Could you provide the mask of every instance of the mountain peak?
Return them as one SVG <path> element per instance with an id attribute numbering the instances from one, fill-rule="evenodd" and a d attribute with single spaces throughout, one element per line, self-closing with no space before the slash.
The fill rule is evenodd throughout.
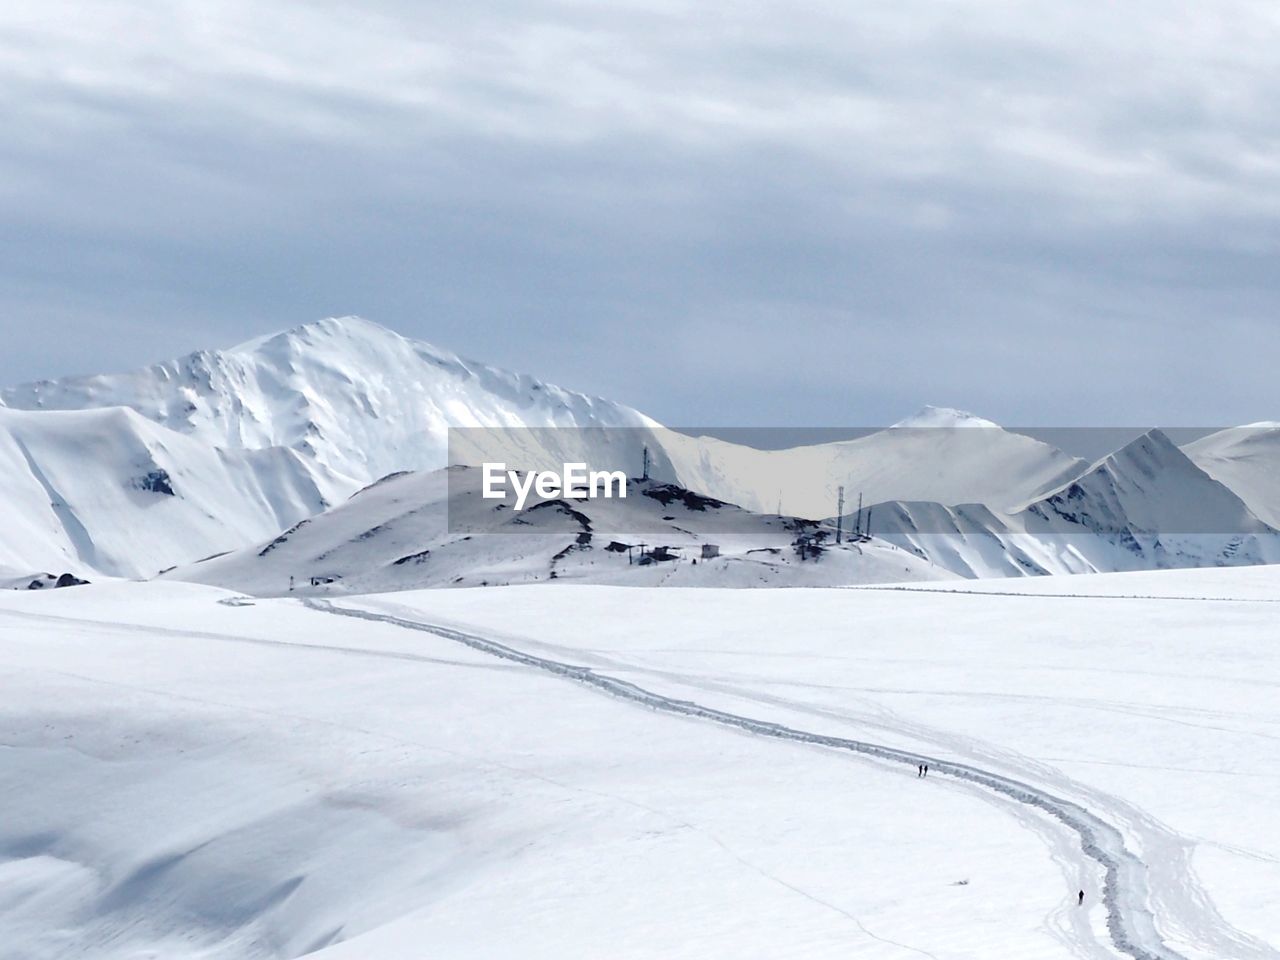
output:
<path id="1" fill-rule="evenodd" d="M 1100 461 L 1098 465 L 1126 463 L 1140 465 L 1150 470 L 1157 466 L 1164 468 L 1172 464 L 1183 465 L 1199 472 L 1193 461 L 1159 428 L 1152 428 L 1124 445 Z"/>
<path id="2" fill-rule="evenodd" d="M 308 343 L 324 340 L 381 340 L 404 341 L 403 337 L 391 329 L 357 315 L 348 315 L 337 317 L 329 317 L 304 323 L 294 327 L 253 338 L 223 351 L 229 354 L 256 354 L 268 344 L 281 343 Z"/>
<path id="3" fill-rule="evenodd" d="M 999 425 L 969 412 L 952 408 L 927 405 L 911 416 L 892 425 L 889 429 L 914 428 L 994 428 L 999 429 Z"/>
<path id="4" fill-rule="evenodd" d="M 1045 521 L 1056 532 L 1089 532 L 1120 539 L 1136 555 L 1145 556 L 1144 551 L 1172 549 L 1157 542 L 1190 534 L 1206 534 L 1224 538 L 1270 531 L 1233 491 L 1207 474 L 1160 429 L 1149 430 L 1093 465 L 1087 472 L 1026 510 L 1035 522 Z M 1178 565 L 1167 557 L 1159 563 Z"/>

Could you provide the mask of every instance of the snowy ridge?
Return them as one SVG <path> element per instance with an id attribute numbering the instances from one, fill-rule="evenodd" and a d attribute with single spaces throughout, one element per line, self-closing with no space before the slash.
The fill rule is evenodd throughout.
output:
<path id="1" fill-rule="evenodd" d="M 1004 430 L 993 423 L 962 411 L 927 407 L 918 414 L 891 427 L 857 439 L 779 450 L 761 450 L 708 437 L 690 438 L 668 432 L 661 435 L 663 447 L 681 484 L 761 512 L 775 510 L 780 497 L 783 512 L 815 519 L 831 516 L 840 485 L 850 494 L 863 493 L 868 504 L 890 500 L 929 501 L 947 504 L 981 503 L 999 511 L 1019 506 L 1077 476 L 1087 464 L 1048 444 Z"/>
<path id="2" fill-rule="evenodd" d="M 446 430 L 450 427 L 650 427 L 656 424 L 628 407 L 559 388 L 530 377 L 478 364 L 357 317 L 330 318 L 251 341 L 224 351 L 201 351 L 131 373 L 46 381 L 0 390 L 0 404 L 28 410 L 70 410 L 125 405 L 153 421 L 217 447 L 233 449 L 289 448 L 360 485 L 397 470 L 436 469 L 446 463 Z"/>
<path id="3" fill-rule="evenodd" d="M 1220 431 L 1186 445 L 1183 450 L 1206 473 L 1229 488 L 1246 503 L 1251 511 L 1270 526 L 1280 528 L 1280 423 L 1264 422 Z"/>
<path id="4" fill-rule="evenodd" d="M 930 407 L 884 431 L 855 440 L 770 451 L 662 430 L 657 422 L 628 407 L 475 362 L 358 317 L 324 319 L 220 351 L 203 350 L 131 373 L 68 378 L 0 389 L 0 406 L 31 410 L 71 410 L 126 406 L 155 422 L 223 449 L 288 448 L 359 486 L 394 471 L 435 469 L 446 465 L 448 428 L 509 428 L 500 443 L 513 447 L 527 446 L 516 459 L 526 469 L 570 455 L 613 464 L 625 460 L 630 471 L 639 474 L 639 447 L 650 444 L 655 475 L 759 512 L 775 511 L 781 493 L 783 513 L 815 519 L 830 515 L 837 485 L 864 491 L 869 500 L 914 499 L 949 503 L 982 502 L 1002 509 L 1046 491 L 1078 472 L 1084 464 L 1047 444 L 1002 430 L 996 424 L 961 411 Z M 595 436 L 573 436 L 573 430 L 597 428 Z M 541 431 L 521 438 L 520 430 Z"/>
<path id="5" fill-rule="evenodd" d="M 1280 559 L 1275 531 L 1256 517 L 1238 496 L 1199 468 L 1159 430 L 1152 430 L 1096 464 L 1088 473 L 1023 511 L 1020 516 L 1027 532 L 1055 539 L 1064 534 L 1092 534 L 1077 538 L 1076 549 L 1099 571 L 1265 563 Z"/>
<path id="6" fill-rule="evenodd" d="M 873 533 L 964 577 L 1091 573 L 1206 566 L 1234 566 L 1280 562 L 1280 534 L 1253 514 L 1242 499 L 1199 467 L 1159 430 L 1151 430 L 1100 461 L 1062 487 L 1016 511 L 995 512 L 977 504 L 950 506 L 937 503 L 887 502 L 872 507 L 870 525 Z"/>
<path id="7" fill-rule="evenodd" d="M 951 408 L 926 405 L 914 414 L 891 425 L 890 429 L 948 429 L 967 428 L 1002 429 L 998 424 L 967 411 Z"/>
<path id="8" fill-rule="evenodd" d="M 1138 534 L 1156 535 L 1162 531 L 1263 533 L 1270 531 L 1234 493 L 1208 475 L 1158 429 L 1153 429 L 1095 464 L 1088 472 L 1026 509 L 1028 513 L 1042 518 L 1051 526 L 1082 527 L 1111 534 L 1125 530 Z"/>

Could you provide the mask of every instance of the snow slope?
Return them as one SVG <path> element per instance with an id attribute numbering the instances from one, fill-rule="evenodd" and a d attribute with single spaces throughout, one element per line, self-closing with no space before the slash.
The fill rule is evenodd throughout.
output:
<path id="1" fill-rule="evenodd" d="M 1265 422 L 1220 431 L 1186 445 L 1183 450 L 1201 469 L 1236 493 L 1258 517 L 1274 527 L 1280 528 L 1280 423 Z"/>
<path id="2" fill-rule="evenodd" d="M 950 574 L 884 542 L 828 544 L 802 562 L 792 545 L 801 532 L 833 540 L 812 521 L 757 514 L 656 481 L 628 480 L 626 499 L 563 500 L 534 498 L 522 512 L 514 512 L 509 504 L 480 497 L 480 472 L 463 466 L 442 471 L 393 475 L 366 489 L 338 507 L 299 524 L 268 542 L 174 570 L 166 576 L 259 594 L 371 592 L 433 586 L 479 586 L 553 580 L 676 586 L 753 586 L 822 585 L 950 578 Z M 666 547 L 675 560 L 640 564 L 642 548 Z M 701 556 L 704 544 L 715 544 L 720 554 L 712 559 Z"/>
<path id="3" fill-rule="evenodd" d="M 248 451 L 218 450 L 156 424 L 125 408 L 108 409 L 37 414 L 0 408 L 0 575 L 27 580 L 36 572 L 70 572 L 82 575 L 152 576 L 163 566 L 190 561 L 267 536 L 349 494 L 349 484 L 293 451 L 279 447 Z"/>
<path id="4" fill-rule="evenodd" d="M 893 501 L 874 505 L 866 513 L 864 522 L 875 537 L 897 545 L 945 569 L 967 578 L 1026 576 L 1095 572 L 1084 559 L 1053 538 L 1031 535 L 1021 528 L 1016 516 L 995 513 L 981 504 L 947 506 L 939 503 Z M 857 522 L 852 514 L 845 523 Z"/>
<path id="5" fill-rule="evenodd" d="M 1091 470 L 1052 495 L 1029 506 L 1021 515 L 1028 533 L 1055 535 L 1093 534 L 1077 538 L 1076 548 L 1098 571 L 1273 562 L 1280 558 L 1275 531 L 1257 518 L 1237 495 L 1199 468 L 1159 430 L 1152 430 L 1096 464 Z"/>
<path id="6" fill-rule="evenodd" d="M 857 439 L 779 450 L 761 450 L 708 437 L 689 438 L 663 432 L 661 441 L 681 484 L 760 512 L 776 510 L 780 498 L 782 512 L 814 519 L 834 516 L 838 487 L 845 486 L 847 500 L 855 501 L 860 493 L 867 504 L 891 500 L 930 501 L 946 504 L 981 503 L 999 511 L 1022 505 L 1078 475 L 1086 464 L 1041 441 L 1004 430 L 995 424 L 961 411 L 927 407 L 918 414 L 891 427 Z"/>
<path id="7" fill-rule="evenodd" d="M 950 507 L 935 503 L 890 503 L 874 505 L 869 516 L 872 533 L 958 574 L 973 577 L 1105 572 L 1203 566 L 1243 565 L 1280 562 L 1280 535 L 1257 517 L 1231 489 L 1206 473 L 1160 431 L 1152 430 L 1091 466 L 1076 479 L 1020 510 L 996 513 L 979 504 Z"/>
<path id="8" fill-rule="evenodd" d="M 81 954 L 101 958 L 352 958 L 617 956 L 629 958 L 1034 957 L 1276 958 L 1280 845 L 1271 770 L 1280 657 L 1270 635 L 1278 571 L 1265 568 L 1072 578 L 1090 597 L 1017 596 L 1030 581 L 976 585 L 1003 595 L 934 592 L 954 585 L 798 591 L 664 591 L 565 585 L 338 599 L 346 613 L 176 583 L 112 584 L 46 594 L 0 594 L 0 754 L 0 957 L 42 960 Z M 1075 805 L 1103 843 L 1091 853 L 1074 826 L 1042 804 Z M 1106 889 L 1102 864 L 1122 848 L 1130 859 Z M 839 748 L 848 739 L 884 745 L 882 754 Z M 636 703 L 642 691 L 685 712 Z M 917 777 L 913 755 L 930 758 L 930 777 Z M 772 723 L 811 739 L 766 735 Z M 750 719 L 746 726 L 720 723 L 715 712 Z M 983 779 L 1022 784 L 1010 795 Z"/>

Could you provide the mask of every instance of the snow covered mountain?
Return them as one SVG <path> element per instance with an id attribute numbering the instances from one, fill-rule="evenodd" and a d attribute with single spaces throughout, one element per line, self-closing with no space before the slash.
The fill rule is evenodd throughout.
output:
<path id="1" fill-rule="evenodd" d="M 653 475 L 757 511 L 775 511 L 781 494 L 783 512 L 815 519 L 832 514 L 838 485 L 864 494 L 868 501 L 895 499 L 931 500 L 945 503 L 982 502 L 1000 510 L 1024 502 L 1077 474 L 1084 464 L 1049 445 L 999 428 L 995 423 L 958 411 L 930 407 L 893 427 L 855 440 L 773 451 L 672 432 L 630 407 L 473 362 L 357 317 L 325 319 L 221 351 L 204 350 L 131 373 L 68 378 L 0 389 L 0 406 L 36 411 L 127 407 L 158 424 L 221 449 L 289 448 L 359 487 L 397 470 L 432 470 L 447 465 L 447 428 L 508 428 L 505 436 L 475 438 L 516 448 L 529 439 L 535 449 L 521 449 L 517 465 L 527 469 L 572 454 L 612 467 L 623 461 L 638 476 L 641 446 L 650 446 Z M 574 430 L 595 429 L 594 435 L 574 435 Z"/>
<path id="2" fill-rule="evenodd" d="M 356 317 L 320 321 L 223 351 L 202 351 L 131 373 L 46 381 L 0 390 L 0 454 L 6 469 L 0 481 L 0 509 L 9 521 L 0 530 L 0 579 L 27 582 L 39 572 L 151 577 L 157 570 L 256 542 L 342 501 L 378 477 L 400 470 L 441 468 L 446 462 L 447 427 L 506 427 L 511 438 L 530 428 L 572 428 L 529 432 L 563 457 L 588 458 L 597 450 L 639 472 L 642 446 L 653 422 L 627 407 L 464 360 Z M 657 444 L 651 442 L 657 468 L 666 470 Z"/>
<path id="3" fill-rule="evenodd" d="M 703 586 L 809 586 L 947 579 L 953 576 L 910 553 L 879 541 L 833 545 L 830 534 L 813 521 L 759 514 L 658 481 L 630 480 L 625 499 L 543 499 L 517 513 L 501 502 L 480 497 L 480 472 L 463 466 L 446 470 L 393 475 L 362 491 L 337 508 L 301 522 L 268 542 L 168 572 L 165 577 L 220 586 L 256 595 L 361 593 L 443 586 L 501 585 L 549 580 L 640 585 Z M 813 539 L 802 560 L 794 545 L 800 536 Z"/>
<path id="4" fill-rule="evenodd" d="M 876 534 L 963 576 L 998 576 L 1119 571 L 1207 566 L 1245 565 L 1280 561 L 1280 533 L 1258 518 L 1232 490 L 1206 473 L 1159 430 L 1152 430 L 1091 466 L 1084 474 L 1021 510 L 998 514 L 980 505 L 948 507 L 941 504 L 890 502 L 873 508 L 869 528 Z"/>
<path id="5" fill-rule="evenodd" d="M 1083 526 L 1086 530 L 1108 533 L 1123 529 L 1137 534 L 1176 533 L 1257 533 L 1269 530 L 1232 491 L 1205 473 L 1159 429 L 1153 429 L 1097 463 L 1085 474 L 1026 510 L 1029 515 L 1043 519 L 1047 528 L 1058 530 Z"/>
<path id="6" fill-rule="evenodd" d="M 277 447 L 246 451 L 216 449 L 150 421 L 128 409 L 118 408 L 38 414 L 0 408 L 0 578 L 28 581 L 36 574 L 69 572 L 81 575 L 152 576 L 163 565 L 178 558 L 193 559 L 259 539 L 347 497 L 351 485 L 293 450 Z"/>
<path id="7" fill-rule="evenodd" d="M 45 381 L 0 390 L 0 512 L 0 583 L 28 582 L 39 574 L 140 576 L 264 542 L 390 474 L 500 458 L 522 471 L 578 460 L 638 477 L 645 447 L 652 477 L 761 515 L 779 512 L 813 521 L 833 515 L 840 485 L 850 509 L 858 495 L 874 507 L 871 531 L 960 576 L 1034 574 L 1270 561 L 1280 512 L 1280 426 L 1265 423 L 1215 434 L 1180 450 L 1156 431 L 1094 464 L 961 411 L 935 408 L 859 439 L 773 450 L 676 433 L 629 407 L 470 361 L 355 317 L 321 320 L 222 351 L 202 351 L 131 373 Z M 448 536 L 428 492 L 419 489 L 412 538 L 441 550 Z M 469 550 L 455 565 L 463 579 L 497 562 Z M 508 579 L 549 577 L 551 567 L 540 561 Z M 860 567 L 848 576 L 880 578 L 880 572 Z"/>
<path id="8" fill-rule="evenodd" d="M 651 427 L 657 424 L 628 407 L 473 362 L 356 317 L 326 319 L 220 351 L 204 350 L 131 373 L 69 378 L 0 389 L 0 405 L 29 410 L 74 410 L 124 406 L 159 424 L 218 448 L 252 450 L 284 446 L 361 486 L 397 470 L 435 469 L 445 465 L 447 427 Z"/>
<path id="9" fill-rule="evenodd" d="M 816 519 L 833 515 L 839 486 L 851 497 L 862 494 L 866 503 L 894 500 L 929 501 L 946 504 L 981 503 L 998 510 L 1021 506 L 1078 475 L 1087 464 L 1039 440 L 1004 430 L 992 422 L 961 411 L 926 406 L 918 415 L 858 439 L 777 450 L 763 450 L 706 437 L 690 438 L 663 432 L 662 443 L 680 483 L 758 511 L 780 509 L 787 513 Z"/>

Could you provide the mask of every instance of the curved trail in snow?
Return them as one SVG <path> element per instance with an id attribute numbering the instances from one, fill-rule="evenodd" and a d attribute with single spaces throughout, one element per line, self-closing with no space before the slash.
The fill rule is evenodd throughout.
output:
<path id="1" fill-rule="evenodd" d="M 662 695 L 587 667 L 526 653 L 514 647 L 449 627 L 335 604 L 327 600 L 305 599 L 300 603 L 314 610 L 357 619 L 390 624 L 439 636 L 492 656 L 555 675 L 661 712 L 704 720 L 766 737 L 834 748 L 893 762 L 929 765 L 930 772 L 970 782 L 1058 821 L 1078 836 L 1082 853 L 1101 867 L 1104 875 L 1102 902 L 1106 911 L 1108 933 L 1114 948 L 1136 960 L 1188 960 L 1187 956 L 1163 942 L 1148 904 L 1166 899 L 1152 896 L 1146 864 L 1128 848 L 1119 829 L 1081 805 L 1021 781 L 971 765 L 875 743 L 806 731 L 709 707 L 696 702 Z M 1189 934 L 1200 948 L 1226 960 L 1280 960 L 1280 951 L 1226 924 L 1202 896 L 1186 898 L 1205 907 L 1194 916 L 1167 917 L 1171 925 Z"/>

